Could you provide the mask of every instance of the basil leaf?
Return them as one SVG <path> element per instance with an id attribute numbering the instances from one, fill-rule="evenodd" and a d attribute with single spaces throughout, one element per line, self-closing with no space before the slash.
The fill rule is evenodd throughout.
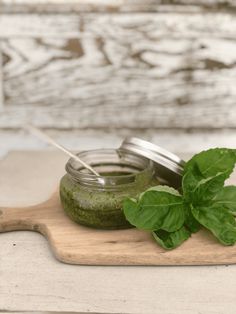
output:
<path id="1" fill-rule="evenodd" d="M 225 186 L 227 187 L 223 187 L 221 191 L 214 197 L 214 203 L 220 205 L 229 210 L 232 214 L 236 214 L 236 186 Z"/>
<path id="2" fill-rule="evenodd" d="M 232 171 L 234 167 L 236 155 L 235 151 L 233 149 L 223 148 L 213 148 L 215 149 L 211 149 L 204 151 L 203 151 L 193 156 L 185 165 L 184 170 L 184 175 L 188 170 L 192 171 L 195 165 L 197 164 L 199 170 L 203 177 L 208 177 L 215 176 L 218 172 Z"/>
<path id="3" fill-rule="evenodd" d="M 164 185 L 160 185 L 158 186 L 154 186 L 148 189 L 147 191 L 161 191 L 169 193 L 175 195 L 180 196 L 180 193 L 178 192 L 179 191 L 169 186 Z M 141 196 L 143 194 L 142 192 Z"/>
<path id="4" fill-rule="evenodd" d="M 202 225 L 208 229 L 218 238 L 220 242 L 226 245 L 233 245 L 236 241 L 236 222 L 234 216 L 226 209 L 221 206 L 217 205 L 213 205 L 209 207 L 202 207 L 192 208 L 192 213 L 196 220 Z"/>
<path id="5" fill-rule="evenodd" d="M 185 222 L 184 224 L 191 233 L 195 233 L 200 230 L 201 226 L 197 220 L 194 217 L 191 211 L 190 205 L 186 205 L 185 203 Z"/>
<path id="6" fill-rule="evenodd" d="M 123 202 L 123 209 L 124 213 L 127 212 L 137 212 L 138 210 L 138 201 L 136 199 L 132 198 L 126 198 Z"/>
<path id="7" fill-rule="evenodd" d="M 180 193 L 175 189 L 169 186 L 163 185 L 157 185 L 159 186 L 154 186 L 148 189 L 139 195 L 139 201 L 141 200 L 144 194 L 148 191 L 161 191 L 169 193 L 175 195 L 180 196 Z"/>
<path id="8" fill-rule="evenodd" d="M 153 236 L 157 242 L 158 243 L 164 248 L 168 250 L 174 249 L 175 248 L 181 244 L 190 237 L 191 233 L 183 226 L 178 230 L 174 232 L 170 233 L 166 231 L 162 230 L 159 230 L 152 232 Z"/>
<path id="9" fill-rule="evenodd" d="M 123 204 L 124 213 L 128 221 L 133 225 L 140 229 L 148 230 L 152 231 L 156 230 L 161 229 L 171 232 L 175 231 L 179 229 L 183 226 L 185 215 L 183 208 L 183 204 L 181 195 L 177 191 L 173 191 L 173 189 L 166 186 L 164 188 L 160 186 L 155 189 L 148 190 L 144 193 L 142 195 L 137 202 L 131 199 L 126 199 Z"/>
<path id="10" fill-rule="evenodd" d="M 183 187 L 183 192 L 185 200 L 195 205 L 197 205 L 208 202 L 208 201 L 212 200 L 216 193 L 218 193 L 222 188 L 226 179 L 229 175 L 227 175 L 224 173 L 219 173 L 216 175 L 212 177 L 206 178 L 199 176 L 195 173 L 187 172 L 184 176 L 182 181 Z"/>
<path id="11" fill-rule="evenodd" d="M 224 185 L 225 180 L 229 177 L 233 170 L 235 165 L 236 157 L 234 151 L 230 149 L 220 148 L 212 149 L 204 151 L 194 156 L 190 161 L 186 163 L 184 170 L 184 174 L 182 182 L 182 186 L 184 197 L 187 201 L 193 204 L 198 205 L 206 202 L 212 200 L 216 193 L 220 191 Z"/>

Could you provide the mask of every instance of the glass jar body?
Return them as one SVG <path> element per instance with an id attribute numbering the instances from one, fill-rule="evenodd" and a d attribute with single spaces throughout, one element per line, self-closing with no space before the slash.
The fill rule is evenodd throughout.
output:
<path id="1" fill-rule="evenodd" d="M 152 186 L 158 185 L 158 181 L 155 176 L 152 162 L 144 158 L 125 153 L 119 152 L 115 150 L 96 150 L 94 151 L 83 152 L 79 154 L 80 158 L 90 163 L 101 175 L 100 179 L 93 175 L 87 173 L 85 169 L 81 168 L 75 168 L 79 166 L 70 160 L 67 164 L 67 172 L 61 180 L 60 185 L 60 196 L 62 205 L 65 211 L 70 218 L 77 223 L 91 227 L 103 229 L 122 229 L 132 227 L 125 218 L 122 208 L 122 204 L 125 198 L 130 197 L 135 198 L 148 188 Z"/>

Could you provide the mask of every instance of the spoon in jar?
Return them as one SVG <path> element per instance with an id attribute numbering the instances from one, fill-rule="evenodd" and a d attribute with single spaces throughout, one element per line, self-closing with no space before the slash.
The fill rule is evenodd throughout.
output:
<path id="1" fill-rule="evenodd" d="M 68 150 L 61 145 L 59 144 L 53 139 L 39 129 L 29 124 L 28 123 L 25 127 L 25 129 L 29 131 L 29 132 L 37 137 L 42 140 L 56 147 L 74 159 L 81 164 L 91 172 L 97 176 L 100 177 L 100 175 L 89 165 L 79 158 L 79 157 Z"/>

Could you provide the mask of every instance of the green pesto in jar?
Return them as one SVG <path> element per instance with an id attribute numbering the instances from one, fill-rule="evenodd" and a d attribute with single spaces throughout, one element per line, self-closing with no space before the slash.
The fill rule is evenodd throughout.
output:
<path id="1" fill-rule="evenodd" d="M 152 162 L 140 156 L 119 152 L 115 150 L 95 150 L 93 151 L 83 152 L 79 154 L 80 158 L 91 163 L 92 159 L 94 163 L 92 166 L 98 171 L 101 176 L 103 183 L 99 181 L 98 177 L 88 173 L 83 169 L 73 160 L 69 160 L 66 167 L 67 173 L 61 180 L 60 185 L 60 196 L 62 205 L 67 215 L 74 221 L 85 226 L 102 229 L 122 229 L 132 227 L 125 218 L 122 208 L 123 200 L 127 197 L 137 198 L 140 194 L 148 188 L 160 184 L 154 174 L 154 170 Z"/>

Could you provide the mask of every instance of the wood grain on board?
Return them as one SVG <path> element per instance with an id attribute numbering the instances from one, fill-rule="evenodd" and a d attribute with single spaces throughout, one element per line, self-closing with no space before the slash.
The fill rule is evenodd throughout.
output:
<path id="1" fill-rule="evenodd" d="M 236 264 L 236 246 L 224 246 L 217 241 L 209 232 L 201 230 L 175 250 L 167 251 L 156 244 L 150 233 L 138 230 L 135 228 L 123 230 L 102 230 L 89 228 L 81 226 L 71 221 L 65 214 L 60 204 L 58 191 L 49 200 L 44 203 L 26 208 L 0 208 L 0 233 L 3 232 L 19 230 L 28 230 L 40 232 L 46 237 L 50 244 L 52 250 L 59 261 L 71 264 L 96 265 L 203 265 Z"/>
<path id="2" fill-rule="evenodd" d="M 15 128 L 30 120 L 39 126 L 63 129 L 76 128 L 182 128 L 236 128 L 235 96 L 236 72 L 236 18 L 230 13 L 183 13 L 168 12 L 164 13 L 100 14 L 70 15 L 5 14 L 0 17 L 0 33 L 3 62 L 3 96 L 4 110 L 0 116 L 0 128 Z"/>

